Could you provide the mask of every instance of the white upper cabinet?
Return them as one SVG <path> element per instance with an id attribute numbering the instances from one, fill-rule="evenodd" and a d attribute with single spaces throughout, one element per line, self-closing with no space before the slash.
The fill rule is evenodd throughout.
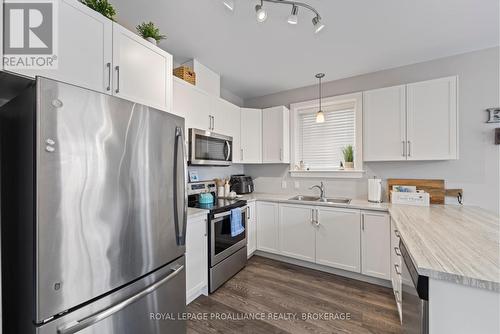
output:
<path id="1" fill-rule="evenodd" d="M 241 108 L 241 148 L 240 152 L 241 156 L 241 162 L 246 163 L 262 163 L 262 109 L 257 109 Z"/>
<path id="2" fill-rule="evenodd" d="M 262 157 L 263 163 L 290 163 L 290 142 L 289 133 L 290 129 L 289 112 L 288 108 L 281 106 L 263 109 L 262 114 L 262 141 L 263 145 L 262 150 Z"/>
<path id="3" fill-rule="evenodd" d="M 391 270 L 390 265 L 391 261 L 390 256 L 391 239 L 390 232 L 390 218 L 388 214 L 380 213 L 370 213 L 362 212 L 362 231 L 361 235 L 362 261 L 362 273 L 370 276 L 388 280 L 391 280 Z"/>
<path id="4" fill-rule="evenodd" d="M 363 161 L 427 160 L 449 160 L 458 158 L 458 139 L 457 76 L 449 77 L 364 92 L 363 131 L 364 152 Z"/>
<path id="5" fill-rule="evenodd" d="M 166 52 L 155 46 L 132 32 L 113 22 L 113 94 L 126 99 L 170 112 L 172 109 L 172 56 Z"/>
<path id="6" fill-rule="evenodd" d="M 38 75 L 102 92 L 111 94 L 112 31 L 112 22 L 100 14 L 75 0 L 60 0 L 58 10 L 58 47 L 57 51 L 58 61 L 58 68 L 53 70 L 43 69 L 25 71 L 13 69 L 9 71 L 33 77 Z"/>
<path id="7" fill-rule="evenodd" d="M 363 140 L 363 155 L 364 161 L 385 161 L 406 160 L 405 150 L 406 144 L 406 85 L 397 86 L 367 91 L 363 92 L 363 123 L 364 127 Z"/>
<path id="8" fill-rule="evenodd" d="M 173 108 L 172 112 L 175 114 L 185 118 L 185 124 L 186 130 L 189 128 L 195 128 L 205 130 L 209 130 L 211 123 L 211 119 L 209 116 L 209 108 L 211 101 L 211 97 L 205 92 L 199 89 L 187 82 L 178 78 L 173 78 Z"/>
<path id="9" fill-rule="evenodd" d="M 448 77 L 439 79 L 415 83 L 407 85 L 407 154 L 408 160 L 437 160 L 458 159 L 457 130 L 457 77 Z"/>
<path id="10" fill-rule="evenodd" d="M 315 261 L 315 229 L 313 226 L 313 214 L 315 210 L 314 208 L 302 205 L 284 204 L 280 204 L 279 233 L 280 246 L 281 254 L 302 260 L 309 261 Z"/>
<path id="11" fill-rule="evenodd" d="M 240 116 L 241 108 L 219 97 L 212 97 L 211 114 L 213 116 L 212 123 L 212 131 L 228 136 L 233 137 L 233 145 L 232 149 L 233 153 L 233 163 L 239 163 L 241 159 L 240 156 L 240 124 L 241 120 Z"/>
<path id="12" fill-rule="evenodd" d="M 318 209 L 317 217 L 318 222 L 316 238 L 316 263 L 341 269 L 360 273 L 360 212 L 355 210 L 348 210 L 333 208 L 322 208 Z"/>

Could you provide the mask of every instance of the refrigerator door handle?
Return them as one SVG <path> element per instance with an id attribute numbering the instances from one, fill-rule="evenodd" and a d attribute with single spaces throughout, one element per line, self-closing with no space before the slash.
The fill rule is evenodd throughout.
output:
<path id="1" fill-rule="evenodd" d="M 180 127 L 176 127 L 175 132 L 174 161 L 174 215 L 176 235 L 177 245 L 185 245 L 185 240 L 187 217 L 187 194 L 186 187 L 187 173 L 183 131 Z M 182 193 L 183 194 L 179 194 L 178 184 L 179 170 L 178 172 L 179 154 L 179 145 L 182 149 L 182 155 L 181 157 L 183 165 L 182 169 L 182 176 L 183 184 Z M 182 206 L 182 215 L 182 230 L 180 230 L 179 221 L 179 211 L 178 204 L 180 195 L 182 196 L 183 205 Z"/>
<path id="2" fill-rule="evenodd" d="M 145 288 L 145 289 L 115 305 L 101 311 L 88 317 L 72 323 L 67 326 L 57 330 L 57 334 L 71 334 L 76 333 L 99 322 L 120 311 L 127 307 L 129 305 L 144 297 L 148 294 L 156 290 L 179 274 L 184 269 L 184 265 L 178 265 L 171 268 L 172 272 L 159 281 Z"/>

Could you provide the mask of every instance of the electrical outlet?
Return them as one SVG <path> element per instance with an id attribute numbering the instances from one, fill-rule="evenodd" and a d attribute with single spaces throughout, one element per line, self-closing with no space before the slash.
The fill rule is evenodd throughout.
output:
<path id="1" fill-rule="evenodd" d="M 287 184 L 286 180 L 282 180 L 282 181 L 281 185 L 282 189 L 286 189 L 287 188 Z"/>
<path id="2" fill-rule="evenodd" d="M 294 189 L 298 190 L 300 188 L 300 184 L 299 181 L 294 181 Z"/>

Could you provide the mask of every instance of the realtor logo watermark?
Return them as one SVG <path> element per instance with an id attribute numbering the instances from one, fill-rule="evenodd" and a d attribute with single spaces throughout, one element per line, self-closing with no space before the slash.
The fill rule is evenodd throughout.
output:
<path id="1" fill-rule="evenodd" d="M 4 0 L 4 52 L 3 63 L 5 68 L 14 69 L 56 69 L 58 64 L 57 49 L 57 1 L 53 0 Z"/>

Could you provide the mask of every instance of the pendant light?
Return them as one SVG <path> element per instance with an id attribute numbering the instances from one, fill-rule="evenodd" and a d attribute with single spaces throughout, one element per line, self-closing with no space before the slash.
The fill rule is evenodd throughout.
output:
<path id="1" fill-rule="evenodd" d="M 325 121 L 325 116 L 323 111 L 322 110 L 322 78 L 326 75 L 323 73 L 319 73 L 315 76 L 318 80 L 319 78 L 319 109 L 316 114 L 316 123 L 324 123 Z"/>
<path id="2" fill-rule="evenodd" d="M 263 0 L 261 0 L 261 1 L 260 5 L 257 5 L 255 6 L 256 16 L 257 21 L 260 23 L 264 22 L 267 18 L 267 12 L 263 6 Z"/>

